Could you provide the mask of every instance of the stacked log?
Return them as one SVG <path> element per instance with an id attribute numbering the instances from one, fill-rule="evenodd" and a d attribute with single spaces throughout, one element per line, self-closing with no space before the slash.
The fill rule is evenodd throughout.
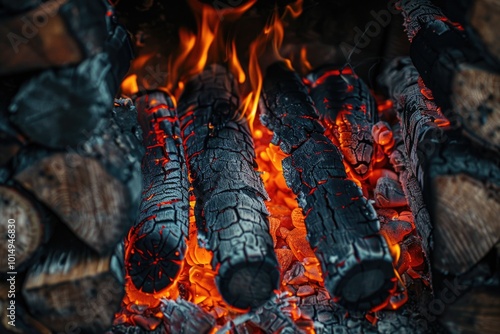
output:
<path id="1" fill-rule="evenodd" d="M 5 17 L 0 28 L 0 43 L 3 51 L 0 55 L 0 71 L 2 75 L 77 64 L 90 57 L 94 56 L 103 51 L 108 37 L 108 27 L 114 19 L 112 7 L 101 1 L 88 2 L 59 0 L 55 1 L 25 0 L 15 2 L 3 0 L 0 4 L 0 11 Z"/>
<path id="2" fill-rule="evenodd" d="M 115 313 L 118 309 L 124 293 L 124 282 L 120 267 L 114 266 L 113 254 L 98 256 L 90 250 L 68 236 L 64 240 L 58 239 L 54 240 L 54 245 L 44 254 L 43 258 L 28 271 L 23 286 L 22 293 L 31 315 L 46 327 L 55 332 L 74 331 L 78 330 L 82 333 L 92 333 L 103 332 L 111 326 Z"/>
<path id="3" fill-rule="evenodd" d="M 207 249 L 213 252 L 212 267 L 218 270 L 216 284 L 222 296 L 228 304 L 242 309 L 259 307 L 269 299 L 278 287 L 279 277 L 278 263 L 274 253 L 272 239 L 269 233 L 268 214 L 264 201 L 268 198 L 261 179 L 255 169 L 255 155 L 252 137 L 246 120 L 241 113 L 241 105 L 234 78 L 220 65 L 212 65 L 199 75 L 188 82 L 179 102 L 179 112 L 194 194 L 196 198 L 195 213 L 200 241 Z"/>
<path id="4" fill-rule="evenodd" d="M 469 270 L 493 248 L 500 238 L 495 216 L 500 209 L 500 201 L 498 197 L 498 189 L 500 185 L 500 165 L 497 156 L 484 149 L 473 145 L 457 131 L 449 126 L 433 100 L 428 99 L 428 94 L 424 95 L 426 88 L 420 84 L 417 70 L 409 58 L 401 58 L 393 61 L 383 74 L 382 79 L 396 105 L 401 122 L 405 151 L 411 171 L 415 176 L 422 191 L 425 203 L 430 212 L 433 225 L 433 268 L 445 273 L 461 274 Z"/>
<path id="5" fill-rule="evenodd" d="M 461 26 L 456 26 L 444 15 L 440 9 L 432 4 L 430 0 L 401 0 L 400 4 L 405 21 L 405 25 L 408 37 L 411 43 L 410 51 L 413 62 L 425 84 L 432 92 L 438 106 L 440 106 L 445 116 L 458 125 L 462 126 L 468 136 L 486 146 L 496 150 L 500 147 L 500 98 L 497 93 L 500 89 L 500 72 L 487 64 L 484 58 L 467 37 Z"/>
<path id="6" fill-rule="evenodd" d="M 350 309 L 367 310 L 381 304 L 388 299 L 390 292 L 395 286 L 395 280 L 391 257 L 385 241 L 378 233 L 380 226 L 376 213 L 371 204 L 363 197 L 361 189 L 352 181 L 348 180 L 342 161 L 341 153 L 323 133 L 324 129 L 319 122 L 319 115 L 300 77 L 280 62 L 268 67 L 264 82 L 264 104 L 261 120 L 274 134 L 272 143 L 279 146 L 284 153 L 290 155 L 282 161 L 285 180 L 294 193 L 298 196 L 297 200 L 304 213 L 308 240 L 321 264 L 326 286 L 334 300 Z"/>
<path id="7" fill-rule="evenodd" d="M 77 64 L 72 66 L 50 68 L 37 73 L 23 82 L 8 107 L 8 119 L 19 131 L 23 135 L 31 141 L 47 147 L 62 149 L 69 147 L 75 148 L 88 138 L 95 129 L 105 126 L 107 114 L 112 107 L 114 97 L 121 82 L 129 67 L 132 56 L 132 51 L 128 35 L 124 27 L 115 23 L 112 19 L 112 15 L 106 16 L 105 10 L 103 16 L 108 20 L 98 24 L 92 20 L 87 23 L 95 28 L 87 30 L 90 36 L 82 36 L 82 43 L 92 46 L 94 29 L 101 29 L 100 25 L 104 25 L 104 31 L 98 33 L 105 36 L 101 46 L 88 57 Z M 94 18 L 94 14 L 85 5 L 81 8 L 77 8 L 62 6 L 60 11 L 71 13 L 76 12 Z M 74 24 L 82 23 L 82 27 L 77 26 L 73 29 L 78 32 L 84 31 L 85 25 L 75 18 L 67 17 Z M 100 1 L 94 1 L 88 4 L 99 5 Z M 24 59 L 17 54 L 14 59 Z M 78 1 L 72 1 L 67 4 L 78 3 Z M 49 50 L 51 54 L 57 50 Z"/>
<path id="8" fill-rule="evenodd" d="M 117 100 L 114 109 L 109 111 L 104 127 L 96 129 L 78 148 L 61 150 L 45 148 L 30 142 L 25 143 L 2 169 L 10 171 L 3 174 L 0 190 L 0 213 L 13 224 L 2 224 L 2 232 L 8 239 L 12 239 L 15 250 L 6 241 L 0 248 L 2 278 L 14 276 L 16 289 L 16 309 L 20 328 L 25 328 L 24 332 L 62 332 L 79 328 L 82 333 L 102 332 L 110 326 L 123 297 L 124 273 L 116 258 L 116 247 L 128 230 L 137 213 L 140 191 L 140 162 L 143 152 L 139 139 L 140 132 L 135 111 L 130 100 Z M 8 254 L 15 254 L 13 261 L 9 260 Z"/>
<path id="9" fill-rule="evenodd" d="M 188 235 L 189 219 L 188 215 L 189 207 L 189 186 L 186 161 L 184 155 L 184 149 L 180 135 L 180 127 L 176 109 L 172 100 L 166 93 L 156 91 L 137 98 L 135 102 L 138 110 L 140 123 L 143 130 L 143 144 L 146 150 L 142 165 L 143 185 L 142 200 L 139 213 L 135 227 L 130 230 L 127 240 L 127 254 L 126 258 L 127 272 L 136 288 L 147 293 L 158 292 L 169 286 L 178 274 L 186 249 L 186 239 Z"/>

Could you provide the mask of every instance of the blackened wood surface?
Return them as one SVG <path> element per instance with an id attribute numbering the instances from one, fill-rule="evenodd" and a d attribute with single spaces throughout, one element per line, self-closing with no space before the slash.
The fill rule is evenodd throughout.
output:
<path id="1" fill-rule="evenodd" d="M 374 141 L 371 133 L 373 125 L 377 122 L 378 116 L 374 99 L 365 83 L 353 71 L 350 67 L 340 68 L 330 66 L 315 72 L 308 76 L 310 83 L 310 94 L 320 115 L 320 120 L 329 133 L 337 140 L 345 160 L 356 174 L 362 179 L 366 178 L 371 168 Z"/>
<path id="2" fill-rule="evenodd" d="M 431 89 L 437 104 L 442 108 L 443 112 L 450 120 L 463 126 L 469 136 L 485 145 L 498 149 L 500 145 L 500 80 L 500 71 L 487 66 L 482 55 L 474 47 L 461 27 L 456 27 L 446 18 L 440 9 L 432 4 L 430 0 L 402 0 L 401 4 L 402 12 L 408 37 L 411 42 L 411 58 L 427 87 Z"/>
<path id="3" fill-rule="evenodd" d="M 21 133 L 34 142 L 48 147 L 64 149 L 70 147 L 74 148 L 83 143 L 92 132 L 105 126 L 107 114 L 112 107 L 113 99 L 124 76 L 128 70 L 132 54 L 128 33 L 122 26 L 111 23 L 111 17 L 107 17 L 108 23 L 104 19 L 99 23 L 109 27 L 102 32 L 105 39 L 97 52 L 75 65 L 57 68 L 51 68 L 37 73 L 23 83 L 9 106 L 9 119 Z M 81 9 L 82 14 L 92 15 L 83 9 L 71 7 L 64 9 L 69 12 Z M 86 27 L 75 26 L 77 32 Z M 90 46 L 91 41 L 87 41 Z"/>
<path id="4" fill-rule="evenodd" d="M 189 186 L 187 166 L 180 131 L 180 127 L 176 108 L 172 100 L 167 94 L 158 91 L 149 93 L 136 99 L 136 104 L 143 133 L 143 141 L 146 151 L 142 164 L 143 188 L 140 212 L 135 225 L 129 232 L 128 241 L 127 271 L 134 285 L 144 292 L 151 293 L 160 291 L 170 285 L 179 272 L 181 263 L 185 253 L 189 221 L 188 213 L 189 209 Z"/>
<path id="5" fill-rule="evenodd" d="M 205 247 L 213 252 L 212 266 L 218 270 L 216 283 L 222 296 L 230 305 L 241 308 L 258 307 L 270 298 L 278 285 L 279 275 L 278 266 L 268 225 L 268 212 L 263 201 L 268 198 L 260 177 L 255 170 L 256 164 L 253 140 L 246 120 L 242 114 L 240 101 L 233 77 L 222 66 L 212 65 L 199 75 L 188 82 L 179 102 L 182 132 L 196 201 L 195 212 L 200 241 Z"/>
<path id="6" fill-rule="evenodd" d="M 482 148 L 475 147 L 458 133 L 446 125 L 446 121 L 434 102 L 424 95 L 426 87 L 419 83 L 419 74 L 409 58 L 399 58 L 392 61 L 381 78 L 394 102 L 401 121 L 403 138 L 408 163 L 422 190 L 425 202 L 430 211 L 434 228 L 434 239 L 433 262 L 435 269 L 456 274 L 461 274 L 473 267 L 500 239 L 500 231 L 495 217 L 500 209 L 500 201 L 498 194 L 500 183 L 500 164 L 497 156 Z M 419 232 L 427 239 L 426 229 Z"/>
<path id="7" fill-rule="evenodd" d="M 390 289 L 394 287 L 395 282 L 391 259 L 385 240 L 378 233 L 380 224 L 372 205 L 363 197 L 361 189 L 352 181 L 347 179 L 340 152 L 323 133 L 325 129 L 319 124 L 318 114 L 304 84 L 297 74 L 289 70 L 283 64 L 277 63 L 269 67 L 264 82 L 264 97 L 265 105 L 261 120 L 268 128 L 274 132 L 273 143 L 280 146 L 283 152 L 290 155 L 283 160 L 283 172 L 288 185 L 297 196 L 298 203 L 306 216 L 305 220 L 310 244 L 322 266 L 326 286 L 334 299 L 348 308 L 365 310 L 380 304 L 388 298 Z"/>

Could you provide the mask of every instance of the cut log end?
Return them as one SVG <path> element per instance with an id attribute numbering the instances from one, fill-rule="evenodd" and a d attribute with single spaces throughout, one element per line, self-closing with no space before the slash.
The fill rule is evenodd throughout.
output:
<path id="1" fill-rule="evenodd" d="M 140 230 L 142 225 L 139 225 L 131 231 L 132 238 L 130 247 L 133 253 L 127 259 L 128 273 L 134 285 L 143 292 L 148 293 L 158 292 L 171 285 L 181 268 L 182 261 L 185 253 L 185 244 L 182 236 L 175 236 L 172 232 L 168 232 L 168 228 L 165 225 L 159 224 L 151 231 L 145 232 Z"/>
<path id="2" fill-rule="evenodd" d="M 489 189 L 487 185 L 464 174 L 457 175 L 443 175 L 435 178 L 433 184 L 433 196 L 435 205 L 433 211 L 435 232 L 434 233 L 434 266 L 443 272 L 464 273 L 475 265 L 479 260 L 485 256 L 500 239 L 500 229 L 498 223 L 498 214 L 500 210 L 499 190 L 497 186 L 491 186 L 497 189 Z"/>
<path id="3" fill-rule="evenodd" d="M 243 262 L 235 266 L 231 266 L 227 263 L 221 265 L 219 273 L 217 277 L 217 285 L 222 296 L 227 303 L 239 309 L 254 309 L 260 307 L 272 297 L 274 290 L 278 289 L 280 273 L 274 262 L 270 261 L 264 262 L 247 263 Z"/>
<path id="4" fill-rule="evenodd" d="M 338 303 L 349 309 L 362 310 L 369 310 L 384 303 L 390 296 L 395 287 L 396 283 L 392 261 L 386 242 L 383 238 L 377 236 L 359 240 L 354 245 L 355 250 L 352 254 L 341 266 L 335 265 L 335 269 L 328 265 L 328 272 L 337 272 L 337 275 L 328 275 L 325 280 L 325 285 L 335 299 L 338 299 Z"/>
<path id="5" fill-rule="evenodd" d="M 98 161 L 92 158 L 82 157 L 72 153 L 56 154 L 43 159 L 35 165 L 29 167 L 17 174 L 16 179 L 26 189 L 32 193 L 42 202 L 54 211 L 71 230 L 84 242 L 100 253 L 110 252 L 119 239 L 124 233 L 128 220 L 127 214 L 129 209 L 130 201 L 127 196 L 127 191 L 122 183 L 108 173 Z"/>
<path id="6" fill-rule="evenodd" d="M 0 248 L 0 272 L 14 271 L 9 269 L 8 255 L 10 254 L 8 246 L 10 243 L 5 240 L 14 240 L 15 252 L 14 260 L 16 268 L 31 258 L 41 244 L 44 234 L 43 226 L 39 212 L 31 201 L 18 191 L 12 188 L 4 186 L 0 186 L 0 216 L 4 219 L 4 223 L 0 224 L 0 234 L 4 240 Z"/>
<path id="7" fill-rule="evenodd" d="M 474 0 L 470 13 L 470 23 L 473 28 L 490 53 L 498 60 L 500 60 L 500 44 L 498 32 L 500 29 L 500 7 L 500 3 L 496 0 Z"/>
<path id="8" fill-rule="evenodd" d="M 464 126 L 473 139 L 478 139 L 484 144 L 498 148 L 500 147 L 500 98 L 497 93 L 500 89 L 500 74 L 473 66 L 467 66 L 463 65 L 455 76 L 452 89 L 454 93 L 452 100 L 454 109 L 463 120 Z"/>

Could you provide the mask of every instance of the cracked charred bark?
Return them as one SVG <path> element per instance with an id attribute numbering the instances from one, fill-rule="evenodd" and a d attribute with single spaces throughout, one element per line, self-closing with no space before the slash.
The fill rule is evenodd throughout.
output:
<path id="1" fill-rule="evenodd" d="M 143 131 L 143 144 L 146 150 L 142 165 L 143 184 L 142 201 L 140 207 L 140 212 L 135 226 L 130 230 L 127 240 L 127 272 L 136 288 L 147 293 L 157 292 L 169 286 L 178 274 L 185 252 L 189 226 L 189 185 L 184 150 L 180 133 L 180 127 L 176 108 L 170 97 L 165 93 L 157 91 L 149 93 L 136 99 L 135 103 L 138 110 L 140 124 Z"/>
<path id="2" fill-rule="evenodd" d="M 267 301 L 278 287 L 279 277 L 278 265 L 268 227 L 268 213 L 263 200 L 268 198 L 260 177 L 254 168 L 256 167 L 252 137 L 247 123 L 240 111 L 240 102 L 233 77 L 221 66 L 213 65 L 187 83 L 185 91 L 179 100 L 179 111 L 183 136 L 196 200 L 195 212 L 200 240 L 205 247 L 213 252 L 212 267 L 218 270 L 216 284 L 222 296 L 230 305 L 240 308 L 258 307 Z"/>
<path id="3" fill-rule="evenodd" d="M 405 152 L 408 158 L 408 163 L 422 190 L 424 201 L 429 210 L 434 227 L 433 236 L 434 241 L 433 258 L 434 268 L 446 273 L 461 274 L 472 268 L 483 257 L 487 254 L 500 238 L 496 216 L 500 209 L 500 201 L 498 197 L 498 191 L 500 184 L 500 165 L 498 156 L 483 148 L 474 146 L 470 141 L 462 137 L 459 131 L 446 126 L 446 120 L 439 111 L 435 103 L 423 94 L 427 88 L 419 83 L 419 74 L 409 58 L 394 59 L 383 73 L 381 81 L 389 90 L 389 94 L 394 101 L 401 122 Z"/>
<path id="4" fill-rule="evenodd" d="M 323 133 L 325 129 L 319 124 L 318 114 L 304 84 L 297 74 L 289 70 L 282 63 L 276 63 L 268 68 L 264 83 L 264 112 L 261 117 L 262 122 L 274 132 L 273 143 L 280 146 L 281 150 L 289 156 L 283 160 L 283 172 L 288 185 L 298 197 L 298 202 L 304 213 L 309 242 L 322 266 L 326 286 L 334 299 L 347 308 L 367 310 L 386 301 L 396 281 L 391 258 L 386 242 L 378 233 L 380 225 L 372 205 L 363 197 L 361 189 L 352 181 L 347 179 L 340 152 Z"/>
<path id="5" fill-rule="evenodd" d="M 427 87 L 432 90 L 436 103 L 443 109 L 443 113 L 452 121 L 460 124 L 471 139 L 478 140 L 481 144 L 498 150 L 500 146 L 500 98 L 497 93 L 500 89 L 500 71 L 487 65 L 482 54 L 475 48 L 467 37 L 462 27 L 458 27 L 448 20 L 439 8 L 433 5 L 430 0 L 401 0 L 400 4 L 405 21 L 406 32 L 411 43 L 411 58 Z"/>
<path id="6" fill-rule="evenodd" d="M 336 141 L 346 161 L 353 171 L 362 179 L 368 177 L 371 166 L 371 161 L 374 149 L 374 141 L 371 133 L 373 125 L 377 122 L 378 116 L 374 99 L 365 83 L 349 68 L 326 67 L 309 75 L 310 87 L 310 94 L 319 113 L 322 124 Z"/>

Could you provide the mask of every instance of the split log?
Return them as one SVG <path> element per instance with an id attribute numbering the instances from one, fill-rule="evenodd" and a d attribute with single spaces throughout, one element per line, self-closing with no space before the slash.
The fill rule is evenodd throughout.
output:
<path id="1" fill-rule="evenodd" d="M 308 76 L 310 87 L 310 94 L 319 113 L 321 122 L 327 130 L 328 135 L 331 140 L 338 143 L 345 160 L 355 175 L 361 179 L 366 179 L 371 169 L 371 162 L 374 151 L 374 141 L 371 133 L 373 125 L 378 121 L 378 115 L 374 99 L 365 83 L 353 71 L 350 67 L 339 68 L 328 66 L 314 72 Z"/>
<path id="2" fill-rule="evenodd" d="M 47 240 L 50 235 L 49 230 L 42 220 L 41 208 L 34 201 L 18 190 L 12 187 L 0 185 L 0 217 L 4 218 L 4 223 L 0 224 L 0 235 L 2 235 L 4 241 L 0 248 L 0 272 L 4 273 L 21 271 L 36 252 L 43 242 Z M 11 256 L 13 261 L 8 261 Z"/>
<path id="3" fill-rule="evenodd" d="M 31 315 L 49 329 L 56 332 L 75 331 L 79 330 L 80 333 L 101 333 L 111 327 L 114 315 L 118 311 L 124 292 L 124 279 L 120 269 L 113 265 L 113 255 L 97 256 L 77 240 L 69 236 L 62 240 L 55 240 L 43 259 L 28 270 L 22 291 Z"/>
<path id="4" fill-rule="evenodd" d="M 14 180 L 54 212 L 71 231 L 88 245 L 101 254 L 110 252 L 127 231 L 136 217 L 139 202 L 141 178 L 140 173 L 140 162 L 143 152 L 137 132 L 138 128 L 135 110 L 128 103 L 121 100 L 110 114 L 106 126 L 96 130 L 88 140 L 76 151 L 65 152 L 45 150 L 33 145 L 24 149 L 16 156 L 14 163 Z"/>
<path id="5" fill-rule="evenodd" d="M 213 252 L 212 267 L 218 270 L 216 284 L 225 301 L 236 308 L 258 308 L 269 299 L 279 284 L 278 262 L 274 253 L 272 239 L 269 233 L 268 214 L 264 201 L 268 197 L 261 179 L 256 170 L 255 155 L 252 137 L 246 120 L 240 111 L 241 105 L 234 78 L 222 66 L 212 65 L 199 75 L 187 83 L 186 88 L 179 102 L 179 112 L 182 130 L 194 192 L 196 199 L 195 214 L 201 243 Z"/>
<path id="6" fill-rule="evenodd" d="M 411 45 L 411 57 L 425 84 L 432 92 L 437 104 L 441 107 L 445 116 L 455 123 L 462 125 L 467 135 L 482 144 L 495 149 L 500 149 L 500 97 L 498 93 L 500 89 L 500 72 L 486 65 L 482 56 L 474 47 L 461 29 L 453 25 L 444 15 L 440 9 L 432 4 L 430 0 L 402 0 L 400 3 L 405 21 L 405 26 Z"/>
<path id="7" fill-rule="evenodd" d="M 1 319 L 0 324 L 0 333 L 25 334 L 25 333 L 48 334 L 52 334 L 51 331 L 33 318 L 26 309 L 26 306 L 20 291 L 22 280 L 16 280 L 14 294 L 11 294 L 13 290 L 11 287 L 9 282 L 3 279 L 0 283 L 0 315 Z M 15 310 L 15 316 L 8 317 L 13 307 Z M 11 300 L 16 303 L 11 304 Z"/>
<path id="8" fill-rule="evenodd" d="M 32 1 L 14 1 L 0 7 L 5 12 L 0 27 L 0 44 L 3 51 L 0 56 L 0 71 L 2 75 L 70 65 L 78 63 L 87 58 L 102 52 L 108 35 L 107 27 L 112 21 L 113 8 L 102 1 L 74 1 L 60 0 L 43 2 L 36 0 Z"/>
<path id="9" fill-rule="evenodd" d="M 104 45 L 99 48 L 100 52 L 86 59 L 77 65 L 60 68 L 53 68 L 40 72 L 22 84 L 18 92 L 14 97 L 9 107 L 9 119 L 21 133 L 31 140 L 39 144 L 53 148 L 61 148 L 74 147 L 84 142 L 93 131 L 103 127 L 106 122 L 106 117 L 112 106 L 112 102 L 120 84 L 129 67 L 132 54 L 129 38 L 125 29 L 121 26 L 110 22 L 109 29 L 103 32 L 107 39 Z M 63 6 L 64 11 L 73 11 L 80 10 L 82 14 L 89 15 L 92 19 L 94 14 L 83 9 Z M 84 26 L 75 27 L 79 31 L 84 31 L 86 25 L 76 20 Z M 100 3 L 100 1 L 92 1 L 91 4 Z M 84 40 L 90 44 L 93 42 Z"/>
<path id="10" fill-rule="evenodd" d="M 450 332 L 467 333 L 487 333 L 489 334 L 498 333 L 500 316 L 500 287 L 486 287 L 479 287 L 467 292 L 455 302 L 447 307 L 445 313 L 441 316 L 439 320 Z M 451 297 L 456 298 L 452 290 Z M 448 297 L 451 295 L 448 292 Z"/>
<path id="11" fill-rule="evenodd" d="M 367 310 L 381 304 L 387 300 L 396 282 L 388 247 L 385 241 L 378 233 L 380 226 L 376 212 L 353 181 L 348 180 L 342 161 L 341 153 L 323 133 L 324 129 L 319 122 L 319 115 L 300 77 L 280 63 L 276 63 L 268 68 L 264 83 L 264 105 L 260 121 L 274 133 L 272 144 L 279 145 L 284 153 L 290 155 L 282 161 L 284 177 L 288 185 L 298 197 L 298 202 L 304 213 L 308 240 L 322 266 L 326 286 L 334 300 L 350 309 Z"/>
<path id="12" fill-rule="evenodd" d="M 147 148 L 142 165 L 143 184 L 142 201 L 138 218 L 135 226 L 130 230 L 127 240 L 127 272 L 136 288 L 147 293 L 157 292 L 169 286 L 173 281 L 179 272 L 186 248 L 185 240 L 188 236 L 189 222 L 189 184 L 182 140 L 180 136 L 180 127 L 176 108 L 171 98 L 165 93 L 157 91 L 149 93 L 136 99 L 135 103 L 138 110 L 140 123 L 143 130 L 143 145 Z"/>
<path id="13" fill-rule="evenodd" d="M 454 21 L 460 22 L 471 40 L 480 50 L 485 51 L 491 55 L 493 59 L 492 64 L 497 65 L 500 61 L 500 40 L 498 34 L 500 30 L 500 3 L 495 0 L 447 0 L 446 5 L 443 9 L 448 17 Z"/>
<path id="14" fill-rule="evenodd" d="M 422 93 L 426 88 L 419 85 L 419 75 L 409 58 L 401 58 L 393 61 L 383 74 L 382 79 L 396 105 L 401 122 L 405 150 L 413 173 L 416 177 L 422 190 L 425 202 L 430 212 L 434 228 L 434 239 L 433 260 L 434 268 L 446 273 L 461 274 L 473 267 L 500 239 L 500 232 L 496 217 L 500 209 L 499 189 L 500 185 L 500 164 L 497 156 L 491 155 L 483 149 L 475 147 L 458 133 L 446 126 L 446 120 L 438 110 L 437 106 Z"/>

